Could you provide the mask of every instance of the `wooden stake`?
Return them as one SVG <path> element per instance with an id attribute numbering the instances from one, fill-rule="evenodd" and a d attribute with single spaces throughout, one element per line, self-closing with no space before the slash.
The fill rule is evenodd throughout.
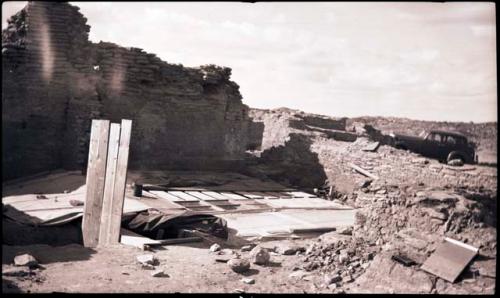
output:
<path id="1" fill-rule="evenodd" d="M 98 243 L 99 237 L 101 216 L 105 179 L 105 173 L 108 147 L 109 127 L 109 120 L 92 120 L 91 135 L 89 149 L 89 156 L 86 181 L 86 197 L 82 225 L 83 241 L 85 247 L 96 247 Z"/>

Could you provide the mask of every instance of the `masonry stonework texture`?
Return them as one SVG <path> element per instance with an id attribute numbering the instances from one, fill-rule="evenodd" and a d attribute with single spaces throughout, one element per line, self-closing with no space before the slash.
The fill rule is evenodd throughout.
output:
<path id="1" fill-rule="evenodd" d="M 109 42 L 91 43 L 88 38 L 90 27 L 77 7 L 63 2 L 29 2 L 26 7 L 8 20 L 8 26 L 2 33 L 2 159 L 4 180 L 57 168 L 84 169 L 86 164 L 91 119 L 108 119 L 115 123 L 125 118 L 133 120 L 129 167 L 133 169 L 222 169 L 239 164 L 249 143 L 248 136 L 252 129 L 247 106 L 243 104 L 238 84 L 230 80 L 231 69 L 212 65 L 190 68 L 164 62 L 154 54 L 148 53 L 138 48 L 125 48 Z"/>

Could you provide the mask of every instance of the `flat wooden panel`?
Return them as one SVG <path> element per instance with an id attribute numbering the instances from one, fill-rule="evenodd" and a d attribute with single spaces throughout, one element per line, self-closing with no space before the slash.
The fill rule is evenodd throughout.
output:
<path id="1" fill-rule="evenodd" d="M 102 207 L 101 224 L 99 240 L 99 245 L 105 245 L 110 243 L 109 236 L 111 232 L 111 225 L 110 221 L 112 212 L 112 201 L 114 192 L 115 180 L 117 165 L 120 134 L 120 124 L 116 123 L 111 124 L 110 132 L 108 150 L 108 156 L 107 161 L 104 194 L 103 203 Z"/>
<path id="2" fill-rule="evenodd" d="M 84 213 L 82 223 L 82 229 L 84 246 L 89 247 L 96 247 L 98 243 L 101 217 L 102 205 L 104 191 L 105 177 L 105 172 L 108 146 L 109 128 L 109 120 L 92 120 L 91 134 L 89 148 L 89 156 L 86 181 L 86 196 L 84 208 Z"/>
<path id="3" fill-rule="evenodd" d="M 238 191 L 235 193 L 242 195 L 251 199 L 262 199 L 265 197 L 261 194 L 257 194 L 253 192 L 245 191 Z"/>
<path id="4" fill-rule="evenodd" d="M 141 249 L 144 249 L 145 245 L 160 245 L 163 243 L 162 242 L 137 234 L 132 231 L 125 229 L 121 229 L 120 243 L 137 247 Z"/>
<path id="5" fill-rule="evenodd" d="M 185 201 L 199 201 L 200 199 L 187 193 L 180 191 L 170 191 L 166 192 L 168 193 L 181 198 Z"/>
<path id="6" fill-rule="evenodd" d="M 305 198 L 314 198 L 318 197 L 312 194 L 307 193 L 299 191 L 288 191 L 290 192 L 285 192 L 291 195 L 292 197 Z"/>
<path id="7" fill-rule="evenodd" d="M 286 199 L 291 198 L 293 197 L 289 194 L 282 192 L 265 192 L 265 193 L 276 197 L 279 198 Z"/>
<path id="8" fill-rule="evenodd" d="M 445 240 L 436 250 L 424 263 L 421 267 L 421 269 L 444 279 L 452 283 L 454 282 L 472 259 L 474 258 L 478 251 L 478 249 L 453 239 L 447 238 Z"/>
<path id="9" fill-rule="evenodd" d="M 230 198 L 230 199 L 235 200 L 249 200 L 248 198 L 238 194 L 231 192 L 219 192 L 220 194 Z"/>
<path id="10" fill-rule="evenodd" d="M 132 126 L 132 120 L 122 120 L 121 123 L 120 139 L 119 143 L 117 163 L 116 170 L 112 201 L 110 225 L 109 242 L 110 244 L 118 243 L 120 239 L 120 231 L 123 208 L 125 193 L 127 171 L 130 139 Z"/>
<path id="11" fill-rule="evenodd" d="M 149 192 L 163 199 L 168 200 L 172 202 L 180 202 L 184 201 L 182 198 L 175 196 L 164 191 L 160 191 L 150 190 Z"/>
<path id="12" fill-rule="evenodd" d="M 213 197 L 203 193 L 199 191 L 187 191 L 185 192 L 200 199 L 204 201 L 212 201 L 219 200 Z"/>
<path id="13" fill-rule="evenodd" d="M 202 191 L 202 193 L 211 197 L 215 199 L 222 200 L 226 200 L 229 199 L 216 192 L 212 191 Z"/>

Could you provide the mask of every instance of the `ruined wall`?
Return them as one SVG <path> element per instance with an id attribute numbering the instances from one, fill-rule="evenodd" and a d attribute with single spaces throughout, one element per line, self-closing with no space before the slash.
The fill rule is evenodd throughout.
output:
<path id="1" fill-rule="evenodd" d="M 337 118 L 305 113 L 301 111 L 287 108 L 281 108 L 268 110 L 251 108 L 249 114 L 255 123 L 264 126 L 262 135 L 256 134 L 250 134 L 251 143 L 256 143 L 261 142 L 260 150 L 265 150 L 274 147 L 284 145 L 291 133 L 296 133 L 311 136 L 321 136 L 338 140 L 351 142 L 356 139 L 356 135 L 346 132 L 346 122 L 347 118 Z"/>
<path id="2" fill-rule="evenodd" d="M 88 40 L 89 26 L 77 7 L 65 3 L 53 2 L 30 2 L 24 9 L 10 19 L 8 27 L 2 33 L 2 86 L 2 141 L 3 180 L 60 167 L 71 169 L 82 169 L 86 164 L 91 119 L 100 118 L 118 122 L 122 119 L 133 119 L 132 138 L 130 152 L 129 168 L 208 169 L 226 168 L 241 159 L 248 142 L 248 132 L 251 122 L 248 116 L 248 107 L 242 103 L 238 85 L 230 80 L 231 69 L 209 65 L 193 68 L 170 64 L 151 54 L 137 48 L 125 48 L 108 42 L 92 43 Z"/>

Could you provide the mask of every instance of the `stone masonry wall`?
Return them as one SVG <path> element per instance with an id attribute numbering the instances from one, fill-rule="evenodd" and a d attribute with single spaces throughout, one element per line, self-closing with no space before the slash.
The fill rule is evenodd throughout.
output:
<path id="1" fill-rule="evenodd" d="M 91 43 L 88 39 L 89 26 L 77 7 L 61 2 L 29 2 L 25 8 L 10 18 L 8 26 L 2 33 L 2 144 L 3 180 L 61 167 L 68 169 L 82 169 L 86 167 L 91 119 L 108 119 L 115 123 L 125 118 L 133 120 L 129 167 L 147 169 L 221 169 L 236 165 L 242 158 L 248 142 L 248 132 L 252 121 L 248 117 L 248 107 L 242 103 L 238 85 L 230 80 L 231 69 L 212 65 L 191 68 L 170 64 L 151 54 L 137 48 L 125 48 L 109 42 Z"/>

